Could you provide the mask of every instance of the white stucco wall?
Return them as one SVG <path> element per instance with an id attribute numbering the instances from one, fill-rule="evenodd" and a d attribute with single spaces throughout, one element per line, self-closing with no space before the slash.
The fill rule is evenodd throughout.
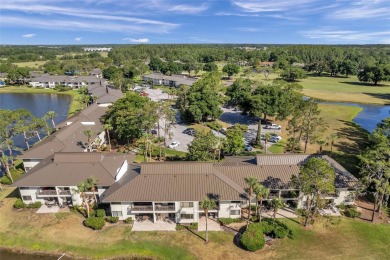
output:
<path id="1" fill-rule="evenodd" d="M 219 205 L 220 207 L 218 214 L 218 217 L 221 218 L 240 218 L 241 216 L 241 206 L 240 208 L 241 203 L 233 203 L 230 201 L 220 201 Z M 238 215 L 232 215 L 230 214 L 231 210 L 239 210 L 240 214 Z"/>

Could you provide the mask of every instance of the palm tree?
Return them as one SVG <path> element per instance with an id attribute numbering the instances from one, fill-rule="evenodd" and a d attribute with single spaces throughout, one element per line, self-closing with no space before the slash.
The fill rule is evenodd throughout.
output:
<path id="1" fill-rule="evenodd" d="M 56 125 L 54 121 L 54 119 L 57 115 L 55 111 L 49 111 L 45 114 L 45 118 L 50 119 L 52 123 L 54 129 L 56 129 Z"/>
<path id="2" fill-rule="evenodd" d="M 271 206 L 273 209 L 273 217 L 275 220 L 278 209 L 282 207 L 283 205 L 283 203 L 281 199 L 279 198 L 273 198 L 271 202 Z"/>
<path id="3" fill-rule="evenodd" d="M 80 193 L 80 196 L 82 200 L 82 206 L 83 206 L 86 208 L 87 214 L 88 219 L 90 214 L 89 208 L 88 201 L 87 203 L 86 196 L 87 198 L 86 193 L 87 192 L 89 191 L 89 185 L 87 181 L 82 181 L 84 182 L 80 182 L 77 186 L 77 189 L 75 191 L 78 193 Z"/>
<path id="4" fill-rule="evenodd" d="M 113 130 L 113 126 L 110 124 L 105 124 L 104 127 L 105 131 L 106 131 L 109 145 L 109 149 L 110 153 L 112 149 L 111 145 L 110 132 L 111 131 Z"/>
<path id="5" fill-rule="evenodd" d="M 90 177 L 86 180 L 86 181 L 89 187 L 88 187 L 92 192 L 94 196 L 94 199 L 96 204 L 98 203 L 96 193 L 95 194 L 96 190 L 96 185 L 98 182 L 98 180 L 92 176 Z"/>
<path id="6" fill-rule="evenodd" d="M 216 205 L 216 204 L 215 200 L 213 200 L 207 197 L 206 197 L 201 201 L 200 202 L 200 209 L 201 207 L 204 211 L 206 216 L 206 237 L 205 239 L 207 244 L 208 240 L 208 214 L 209 210 L 215 207 Z"/>
<path id="7" fill-rule="evenodd" d="M 319 153 L 321 154 L 323 149 L 323 145 L 324 146 L 328 145 L 327 141 L 322 139 L 318 139 L 320 140 L 317 140 L 317 144 L 319 145 Z"/>
<path id="8" fill-rule="evenodd" d="M 339 139 L 340 138 L 338 134 L 337 133 L 333 133 L 328 137 L 328 141 L 330 142 L 330 151 L 332 154 L 332 151 L 335 141 Z"/>
<path id="9" fill-rule="evenodd" d="M 264 139 L 265 145 L 264 149 L 265 147 L 265 154 L 267 154 L 267 142 L 270 138 L 271 137 L 271 133 L 267 132 L 264 134 L 265 141 Z"/>
<path id="10" fill-rule="evenodd" d="M 254 190 L 255 196 L 256 194 L 256 198 L 260 203 L 258 215 L 259 217 L 259 222 L 261 222 L 262 204 L 263 200 L 267 198 L 269 194 L 270 190 L 261 184 L 259 183 L 255 186 Z"/>
<path id="11" fill-rule="evenodd" d="M 83 132 L 84 134 L 87 138 L 87 141 L 89 147 L 90 145 L 90 140 L 93 134 L 93 131 L 89 129 L 87 130 L 86 130 Z"/>
<path id="12" fill-rule="evenodd" d="M 45 121 L 40 118 L 33 117 L 30 125 L 31 129 L 35 134 L 38 138 L 40 142 L 41 140 L 40 133 L 38 132 L 42 129 L 41 128 L 45 126 Z"/>
<path id="13" fill-rule="evenodd" d="M 249 226 L 249 222 L 251 217 L 251 199 L 254 191 L 254 187 L 258 184 L 258 180 L 256 178 L 252 177 L 244 177 L 245 182 L 248 184 L 249 188 L 247 190 L 248 194 L 249 208 L 249 213 L 247 221 L 247 227 Z"/>

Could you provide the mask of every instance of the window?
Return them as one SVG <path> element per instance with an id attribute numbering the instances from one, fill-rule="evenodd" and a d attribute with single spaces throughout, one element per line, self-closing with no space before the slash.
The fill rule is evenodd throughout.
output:
<path id="1" fill-rule="evenodd" d="M 241 204 L 243 202 L 239 201 L 231 201 L 232 204 Z"/>
<path id="2" fill-rule="evenodd" d="M 122 212 L 120 211 L 112 211 L 112 216 L 115 217 L 122 217 Z"/>
<path id="3" fill-rule="evenodd" d="M 181 214 L 180 217 L 182 219 L 193 219 L 193 214 Z"/>
<path id="4" fill-rule="evenodd" d="M 240 215 L 240 210 L 230 210 L 230 215 Z"/>
<path id="5" fill-rule="evenodd" d="M 30 196 L 22 196 L 23 201 L 31 201 L 32 199 L 33 198 L 29 195 Z"/>
<path id="6" fill-rule="evenodd" d="M 184 208 L 192 208 L 193 206 L 193 202 L 181 202 L 181 207 Z"/>
<path id="7" fill-rule="evenodd" d="M 29 187 L 21 187 L 18 189 L 23 190 L 29 190 Z"/>
<path id="8" fill-rule="evenodd" d="M 121 205 L 121 203 L 119 202 L 111 202 L 111 205 Z"/>

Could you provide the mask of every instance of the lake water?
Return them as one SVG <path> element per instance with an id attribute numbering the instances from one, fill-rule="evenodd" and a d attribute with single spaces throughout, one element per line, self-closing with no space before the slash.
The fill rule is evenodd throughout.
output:
<path id="1" fill-rule="evenodd" d="M 5 250 L 0 250 L 0 259 L 3 260 L 55 260 L 59 259 L 62 255 L 63 254 L 51 255 L 47 255 L 27 254 L 23 254 L 18 252 L 14 252 Z M 68 260 L 72 258 L 68 257 L 66 255 L 62 257 L 61 260 Z"/>
<path id="2" fill-rule="evenodd" d="M 57 115 L 54 120 L 56 124 L 64 121 L 67 117 L 68 112 L 71 99 L 70 95 L 44 94 L 30 94 L 8 93 L 0 93 L 0 109 L 4 109 L 13 110 L 17 109 L 22 108 L 28 109 L 33 115 L 37 117 L 41 117 L 45 115 L 48 111 L 55 111 Z M 14 141 L 16 146 L 25 149 L 26 145 L 23 138 L 20 136 L 16 137 Z M 33 143 L 37 141 L 37 139 L 31 139 L 29 143 Z"/>
<path id="3" fill-rule="evenodd" d="M 329 104 L 349 106 L 360 107 L 364 109 L 352 120 L 356 123 L 368 131 L 371 132 L 376 128 L 377 124 L 381 122 L 384 119 L 390 117 L 390 106 L 381 105 L 361 104 L 355 103 L 333 102 L 320 102 L 323 104 Z"/>

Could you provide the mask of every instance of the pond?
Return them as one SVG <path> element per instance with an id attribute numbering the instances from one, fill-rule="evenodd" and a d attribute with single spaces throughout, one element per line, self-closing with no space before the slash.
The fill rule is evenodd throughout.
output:
<path id="1" fill-rule="evenodd" d="M 349 106 L 360 107 L 363 109 L 353 120 L 356 123 L 368 131 L 371 132 L 376 128 L 377 124 L 381 122 L 384 119 L 390 117 L 390 106 L 381 105 L 367 104 L 340 102 L 319 102 L 322 104 L 329 104 Z"/>
<path id="2" fill-rule="evenodd" d="M 61 260 L 67 260 L 72 258 L 65 256 L 67 255 L 62 256 L 62 254 L 51 255 L 47 255 L 41 254 L 43 255 L 33 254 L 26 254 L 18 252 L 14 252 L 0 249 L 0 259 L 3 260 L 48 260 L 59 259 L 61 256 Z"/>
<path id="3" fill-rule="evenodd" d="M 57 115 L 54 119 L 55 123 L 60 123 L 66 119 L 71 101 L 71 96 L 67 95 L 47 94 L 39 94 L 7 93 L 0 93 L 0 109 L 15 110 L 15 109 L 24 108 L 29 110 L 33 115 L 37 117 L 41 117 L 45 115 L 48 111 L 55 111 Z M 18 135 L 14 140 L 15 145 L 25 150 L 26 146 L 22 137 Z M 37 141 L 37 139 L 32 139 L 29 143 L 33 143 Z"/>

